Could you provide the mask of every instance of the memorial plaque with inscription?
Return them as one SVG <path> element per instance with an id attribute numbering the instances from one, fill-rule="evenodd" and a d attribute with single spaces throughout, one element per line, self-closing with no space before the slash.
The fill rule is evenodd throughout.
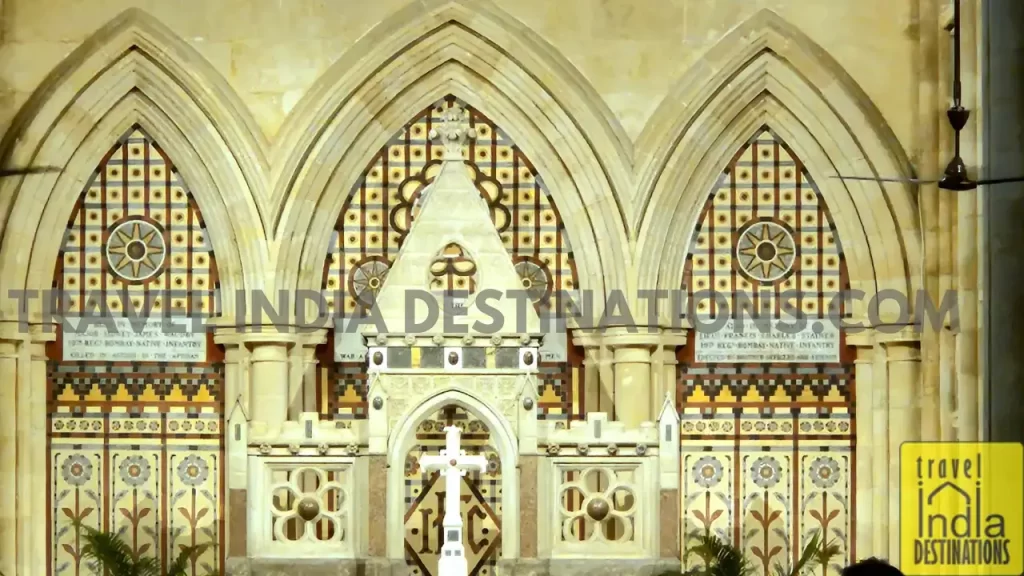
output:
<path id="1" fill-rule="evenodd" d="M 206 334 L 204 325 L 186 317 L 120 318 L 66 318 L 62 336 L 63 359 L 75 361 L 93 360 L 106 361 L 160 362 L 204 362 L 206 358 Z"/>
<path id="2" fill-rule="evenodd" d="M 840 359 L 840 330 L 830 319 L 810 319 L 794 329 L 795 320 L 789 319 L 783 321 L 759 322 L 748 320 L 738 323 L 731 319 L 716 331 L 708 328 L 697 330 L 695 360 L 701 363 L 768 363 L 779 362 L 838 363 Z M 709 321 L 704 324 L 710 327 L 715 325 Z"/>
<path id="3" fill-rule="evenodd" d="M 365 360 L 368 351 L 363 334 L 360 332 L 358 322 L 354 325 L 350 325 L 351 321 L 347 318 L 338 318 L 335 330 L 335 347 L 334 354 L 336 362 L 361 362 Z"/>

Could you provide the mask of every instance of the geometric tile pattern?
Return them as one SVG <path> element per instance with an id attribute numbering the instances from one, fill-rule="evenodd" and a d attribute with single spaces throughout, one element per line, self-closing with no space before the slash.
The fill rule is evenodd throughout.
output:
<path id="1" fill-rule="evenodd" d="M 204 551 L 189 560 L 188 574 L 219 573 L 223 567 L 224 516 L 223 373 L 222 353 L 208 336 L 206 361 L 195 363 L 167 362 L 65 361 L 60 336 L 48 346 L 48 405 L 49 513 L 51 525 L 48 544 L 51 570 L 55 575 L 98 574 L 83 558 L 75 521 L 97 529 L 117 531 L 137 555 L 160 557 L 164 565 L 185 546 L 206 545 Z M 217 267 L 209 238 L 195 199 L 165 152 L 136 125 L 102 158 L 75 205 L 65 232 L 53 286 L 68 291 L 66 316 L 102 310 L 110 317 L 127 316 L 126 305 L 136 314 L 212 317 L 219 312 Z"/>
<path id="2" fill-rule="evenodd" d="M 855 431 L 853 350 L 845 345 L 845 335 L 841 334 L 839 363 L 756 363 L 708 364 L 696 362 L 694 338 L 679 350 L 677 402 L 681 420 L 681 506 L 684 550 L 694 536 L 708 530 L 741 546 L 759 573 L 773 572 L 776 564 L 789 567 L 809 540 L 819 532 L 840 546 L 841 552 L 828 571 L 834 572 L 854 558 Z M 810 317 L 826 315 L 835 294 L 849 287 L 845 259 L 834 222 L 820 193 L 797 156 L 766 126 L 736 152 L 708 197 L 693 234 L 685 266 L 684 286 L 690 294 L 711 289 L 723 295 L 731 310 L 748 303 L 772 318 L 790 318 L 800 313 Z M 701 299 L 696 314 L 718 313 L 713 299 Z M 798 290 L 798 297 L 783 299 L 782 293 Z"/>
<path id="3" fill-rule="evenodd" d="M 834 221 L 819 190 L 794 153 L 766 126 L 747 142 L 733 158 L 708 196 L 691 238 L 690 247 L 685 263 L 683 285 L 691 294 L 711 290 L 723 296 L 730 309 L 752 305 L 755 310 L 769 310 L 773 318 L 791 317 L 801 312 L 810 316 L 824 316 L 836 295 L 848 285 L 845 260 Z M 701 298 L 695 311 L 698 315 L 715 313 L 718 305 L 713 299 Z"/>
<path id="4" fill-rule="evenodd" d="M 176 316 L 199 314 L 205 317 L 216 316 L 219 310 L 218 291 L 219 283 L 210 240 L 197 205 L 185 182 L 160 147 L 136 125 L 116 143 L 100 164 L 80 196 L 65 230 L 54 288 L 65 290 L 70 301 L 67 310 L 68 314 L 96 311 L 103 305 L 114 316 L 124 315 L 123 305 L 134 305 L 136 312 L 145 310 L 147 296 L 153 315 L 170 311 Z"/>
<path id="5" fill-rule="evenodd" d="M 470 575 L 491 576 L 501 553 L 501 526 L 502 510 L 501 465 L 499 453 L 492 443 L 490 432 L 486 425 L 461 407 L 450 404 L 419 424 L 416 434 L 416 441 L 406 458 L 405 501 L 405 554 L 410 576 L 435 576 L 442 543 L 442 522 L 444 514 L 445 481 L 439 472 L 423 472 L 418 466 L 419 459 L 425 455 L 436 455 L 445 447 L 446 435 L 443 428 L 453 425 L 461 428 L 461 447 L 469 454 L 483 455 L 489 464 L 484 472 L 469 472 L 463 478 L 461 493 L 461 513 L 464 520 L 464 542 Z"/>
<path id="6" fill-rule="evenodd" d="M 541 176 L 510 136 L 479 111 L 449 95 L 417 114 L 380 149 L 354 184 L 338 218 L 324 265 L 323 289 L 328 306 L 349 316 L 363 314 L 382 286 L 419 211 L 418 197 L 439 172 L 445 146 L 427 136 L 449 108 L 458 104 L 464 111 L 466 121 L 476 130 L 476 138 L 463 145 L 466 170 L 486 203 L 493 221 L 519 275 L 538 308 L 554 305 L 552 295 L 577 289 L 578 281 L 571 243 L 551 193 Z M 359 418 L 367 394 L 363 378 L 350 376 L 358 371 L 366 372 L 362 362 L 343 369 L 326 370 L 329 380 L 319 384 L 337 396 L 336 409 L 324 416 L 335 418 Z M 559 401 L 540 405 L 540 418 L 566 419 L 583 410 L 567 385 L 575 363 L 541 364 L 543 379 L 538 393 L 557 396 Z M 464 286 L 458 285 L 459 278 L 452 274 L 451 283 L 458 290 L 468 289 L 474 283 L 470 276 L 463 278 Z M 440 282 L 447 288 L 448 276 Z"/>

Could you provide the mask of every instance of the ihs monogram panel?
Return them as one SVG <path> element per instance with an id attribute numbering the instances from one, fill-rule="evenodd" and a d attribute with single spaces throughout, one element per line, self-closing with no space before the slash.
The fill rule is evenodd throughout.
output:
<path id="1" fill-rule="evenodd" d="M 219 349 L 206 336 L 206 355 L 197 362 L 175 361 L 171 352 L 166 361 L 106 360 L 65 360 L 62 331 L 49 347 L 49 551 L 52 574 L 98 574 L 96 567 L 83 559 L 77 523 L 93 528 L 118 532 L 136 555 L 160 557 L 165 564 L 188 546 L 203 546 L 189 559 L 188 574 L 218 573 L 223 566 L 223 368 Z M 67 225 L 53 287 L 65 291 L 65 314 L 71 318 L 100 313 L 109 318 L 170 316 L 177 327 L 186 317 L 203 318 L 218 314 L 218 268 L 196 200 L 165 152 L 137 125 L 120 139 L 100 162 L 78 200 Z"/>
<path id="2" fill-rule="evenodd" d="M 419 458 L 424 455 L 435 455 L 445 448 L 446 438 L 444 428 L 454 425 L 460 428 L 462 445 L 467 454 L 484 456 L 489 464 L 484 472 L 469 472 L 463 478 L 461 514 L 465 521 L 464 541 L 470 574 L 476 576 L 492 576 L 501 552 L 502 500 L 500 456 L 491 440 L 490 432 L 486 425 L 461 407 L 452 405 L 444 408 L 420 424 L 416 432 L 416 441 L 406 458 L 405 499 L 405 556 L 410 576 L 436 576 L 441 548 L 444 542 L 442 520 L 445 513 L 445 481 L 439 472 L 423 472 L 419 467 Z"/>
<path id="3" fill-rule="evenodd" d="M 841 334 L 839 363 L 697 363 L 695 337 L 679 352 L 678 404 L 681 420 L 681 505 L 684 550 L 695 536 L 709 530 L 732 542 L 738 542 L 759 572 L 772 573 L 776 564 L 788 566 L 817 532 L 840 546 L 842 554 L 833 560 L 829 571 L 836 571 L 853 558 L 855 470 L 853 354 Z M 769 128 L 764 128 L 743 146 L 724 169 L 699 218 L 685 266 L 684 288 L 691 294 L 710 289 L 722 293 L 732 312 L 746 304 L 771 318 L 825 317 L 835 295 L 848 287 L 846 265 L 836 227 L 823 197 L 795 154 Z M 694 311 L 698 314 L 726 313 L 707 300 Z"/>
<path id="4" fill-rule="evenodd" d="M 417 213 L 419 194 L 438 174 L 444 147 L 428 137 L 432 127 L 440 122 L 444 111 L 457 103 L 464 111 L 466 120 L 476 131 L 477 137 L 464 146 L 466 168 L 490 208 L 492 219 L 526 288 L 539 309 L 552 304 L 556 293 L 576 290 L 578 280 L 571 244 L 551 192 L 526 156 L 502 129 L 469 105 L 449 95 L 417 115 L 380 150 L 352 189 L 338 219 L 325 265 L 324 280 L 325 297 L 332 311 L 341 309 L 346 316 L 358 315 L 368 308 L 381 288 Z M 540 416 L 547 419 L 581 418 L 583 409 L 582 387 L 571 385 L 582 378 L 581 355 L 570 352 L 565 362 L 541 363 Z M 321 411 L 333 418 L 363 418 L 366 408 L 365 367 L 362 363 L 340 363 L 321 369 L 320 381 L 328 393 L 321 393 Z M 466 263 L 461 270 L 439 261 L 434 286 L 442 289 L 469 290 L 474 284 L 473 272 Z M 452 246 L 449 260 L 458 258 L 458 246 Z"/>

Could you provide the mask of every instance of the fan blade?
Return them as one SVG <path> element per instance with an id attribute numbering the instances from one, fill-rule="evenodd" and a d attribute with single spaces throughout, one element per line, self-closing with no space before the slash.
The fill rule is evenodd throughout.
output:
<path id="1" fill-rule="evenodd" d="M 938 180 L 928 180 L 905 178 L 879 178 L 873 177 L 847 176 L 838 175 L 833 177 L 844 180 L 868 181 L 879 182 L 892 182 L 918 184 L 935 184 L 939 182 Z"/>
<path id="2" fill-rule="evenodd" d="M 985 179 L 974 182 L 977 186 L 989 185 L 996 184 L 1007 183 L 1020 182 L 1024 182 L 1024 176 L 1018 176 L 1020 177 L 1005 178 Z"/>
<path id="3" fill-rule="evenodd" d="M 49 166 L 39 166 L 33 167 L 7 169 L 0 169 L 0 177 L 34 174 L 49 173 L 61 172 L 61 168 Z"/>

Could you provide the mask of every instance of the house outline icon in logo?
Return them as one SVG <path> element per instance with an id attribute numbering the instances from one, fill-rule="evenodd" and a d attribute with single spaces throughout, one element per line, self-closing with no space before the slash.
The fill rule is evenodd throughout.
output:
<path id="1" fill-rule="evenodd" d="M 925 502 L 921 502 L 919 509 L 919 536 L 925 537 L 925 518 L 929 519 L 927 523 L 928 531 L 927 538 L 971 537 L 970 526 L 972 503 L 977 507 L 975 521 L 980 532 L 981 481 L 976 482 L 976 497 L 972 502 L 972 496 L 958 484 L 950 480 L 946 480 L 928 493 L 925 507 Z M 935 504 L 935 499 L 948 489 L 951 489 L 961 496 L 965 506 L 956 512 L 963 513 L 968 522 L 968 534 L 962 536 L 958 535 L 951 535 L 950 532 L 955 522 L 951 522 L 946 518 L 946 523 L 943 527 L 943 534 L 939 535 L 932 533 L 935 518 L 944 518 L 948 515 L 941 513 L 927 513 Z M 923 481 L 919 481 L 919 496 L 924 496 Z M 977 537 L 977 533 L 972 536 Z"/>

